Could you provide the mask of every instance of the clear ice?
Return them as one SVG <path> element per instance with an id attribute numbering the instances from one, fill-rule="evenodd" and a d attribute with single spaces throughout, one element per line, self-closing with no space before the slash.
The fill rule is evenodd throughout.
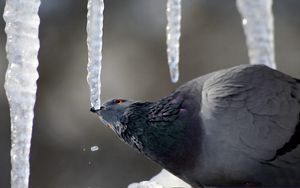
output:
<path id="1" fill-rule="evenodd" d="M 167 25 L 166 29 L 167 33 L 167 47 L 168 61 L 171 80 L 174 83 L 178 81 L 179 77 L 179 70 L 178 66 L 179 62 L 179 48 L 180 44 L 179 42 L 180 38 L 181 18 L 181 0 L 168 0 L 167 3 Z"/>
<path id="2" fill-rule="evenodd" d="M 272 0 L 237 0 L 236 3 L 239 11 L 242 17 L 242 22 L 244 29 L 245 34 L 248 48 L 248 53 L 250 60 L 250 64 L 264 64 L 272 68 L 276 69 L 275 57 L 274 50 L 274 28 L 273 23 L 272 4 Z"/>
<path id="3" fill-rule="evenodd" d="M 103 16 L 104 4 L 103 0 L 88 0 L 88 4 L 87 9 L 88 7 L 87 22 L 87 34 L 88 56 L 88 64 L 87 68 L 88 72 L 87 79 L 90 89 L 90 95 L 91 106 L 95 109 L 99 109 L 101 104 L 100 96 L 101 92 L 101 84 L 100 80 L 101 76 L 101 70 L 102 52 L 103 20 Z"/>
<path id="4" fill-rule="evenodd" d="M 10 107 L 11 129 L 11 141 L 12 145 L 11 152 L 11 163 L 12 167 L 11 174 L 11 188 L 28 188 L 30 170 L 29 159 L 34 112 L 34 106 L 36 98 L 36 93 L 37 87 L 36 82 L 39 76 L 37 71 L 38 63 L 38 58 L 37 58 L 39 47 L 38 31 L 40 20 L 38 15 L 38 11 L 40 4 L 40 0 L 21 1 L 19 0 L 7 0 L 6 3 L 3 17 L 6 23 L 5 31 L 7 36 L 6 50 L 9 63 L 5 79 L 5 88 Z"/>

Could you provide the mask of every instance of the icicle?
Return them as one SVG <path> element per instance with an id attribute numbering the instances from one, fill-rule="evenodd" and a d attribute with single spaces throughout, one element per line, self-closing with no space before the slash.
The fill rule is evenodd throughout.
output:
<path id="1" fill-rule="evenodd" d="M 90 92 L 91 96 L 90 95 L 91 106 L 95 109 L 99 109 L 101 104 L 100 96 L 101 92 L 101 83 L 100 81 L 101 75 L 102 47 L 102 40 L 103 30 L 102 32 L 103 24 L 103 16 L 104 4 L 103 0 L 88 0 L 87 29 L 87 38 L 88 52 L 89 50 L 88 57 L 88 65 L 87 69 L 88 71 L 87 80 L 90 88 Z"/>
<path id="2" fill-rule="evenodd" d="M 172 82 L 174 83 L 178 81 L 179 75 L 179 70 L 178 66 L 179 62 L 179 48 L 180 30 L 181 24 L 180 26 L 181 18 L 181 0 L 168 0 L 167 3 L 167 29 L 166 27 L 167 33 L 167 45 L 168 61 L 171 78 Z"/>
<path id="3" fill-rule="evenodd" d="M 250 64 L 264 64 L 271 67 L 275 69 L 276 67 L 274 51 L 274 40 L 273 23 L 272 4 L 272 0 L 236 0 L 237 7 L 242 17 L 242 22 L 246 36 L 248 49 L 248 53 L 250 60 Z"/>
<path id="4" fill-rule="evenodd" d="M 38 30 L 40 19 L 39 21 L 38 11 L 40 3 L 40 0 L 21 1 L 22 0 L 7 0 L 4 12 L 4 19 L 6 23 L 5 29 L 7 36 L 6 48 L 8 61 L 9 61 L 8 68 L 6 73 L 5 88 L 10 107 L 11 127 L 11 139 L 12 143 L 11 154 L 11 162 L 12 166 L 11 175 L 11 188 L 24 188 L 28 187 L 30 170 L 29 163 L 29 158 L 34 111 L 34 107 L 36 96 L 36 82 L 38 78 L 37 65 L 38 67 L 38 61 L 37 57 L 39 48 Z"/>

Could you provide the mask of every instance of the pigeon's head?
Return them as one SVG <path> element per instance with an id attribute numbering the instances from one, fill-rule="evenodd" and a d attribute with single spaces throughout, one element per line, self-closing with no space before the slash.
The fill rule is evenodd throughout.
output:
<path id="1" fill-rule="evenodd" d="M 108 126 L 118 134 L 125 129 L 125 126 L 122 125 L 121 122 L 120 122 L 123 115 L 126 110 L 133 102 L 125 99 L 113 99 L 104 103 L 100 108 L 101 109 L 96 109 L 92 108 L 91 111 L 97 113 L 100 118 L 104 124 Z"/>
<path id="2" fill-rule="evenodd" d="M 140 151 L 142 150 L 142 143 L 139 136 L 144 133 L 146 123 L 145 123 L 149 105 L 152 103 L 146 102 L 136 102 L 124 99 L 113 99 L 106 102 L 97 110 L 93 108 L 91 110 L 92 112 L 97 113 L 103 123 L 112 129 L 121 139 L 127 143 Z"/>
<path id="3" fill-rule="evenodd" d="M 197 115 L 199 111 L 195 105 L 196 103 L 185 97 L 179 93 L 172 93 L 174 94 L 154 102 L 138 102 L 121 99 L 114 99 L 104 103 L 100 109 L 90 109 L 98 115 L 105 125 L 109 126 L 121 139 L 131 146 L 165 167 L 169 169 L 189 168 L 195 156 L 187 156 L 186 153 L 192 153 L 195 147 L 198 147 L 199 131 L 199 120 Z M 180 165 L 177 161 L 181 161 Z"/>

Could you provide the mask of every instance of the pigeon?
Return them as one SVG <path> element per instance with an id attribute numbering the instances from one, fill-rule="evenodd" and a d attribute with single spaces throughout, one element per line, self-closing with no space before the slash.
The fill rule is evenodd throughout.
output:
<path id="1" fill-rule="evenodd" d="M 195 188 L 206 186 L 300 186 L 300 80 L 263 65 L 240 65 L 234 67 L 210 73 L 190 81 L 181 86 L 166 97 L 153 102 L 143 102 L 124 99 L 113 99 L 105 103 L 98 109 L 90 109 L 99 116 L 102 121 L 114 131 L 119 138 L 176 176 L 188 183 Z"/>

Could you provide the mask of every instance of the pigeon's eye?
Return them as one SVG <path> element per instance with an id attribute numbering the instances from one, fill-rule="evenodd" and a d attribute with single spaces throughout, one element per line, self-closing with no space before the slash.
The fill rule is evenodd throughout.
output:
<path id="1" fill-rule="evenodd" d="M 122 99 L 116 99 L 115 102 L 116 104 L 120 104 L 126 101 Z"/>

